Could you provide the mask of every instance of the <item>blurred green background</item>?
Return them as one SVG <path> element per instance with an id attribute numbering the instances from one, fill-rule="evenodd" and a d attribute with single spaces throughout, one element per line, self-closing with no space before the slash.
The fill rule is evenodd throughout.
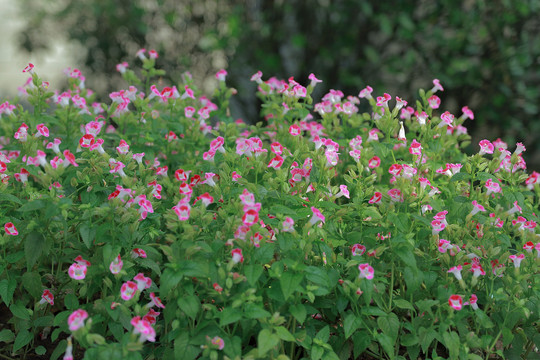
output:
<path id="1" fill-rule="evenodd" d="M 16 36 L 19 47 L 31 53 L 54 46 L 58 34 L 82 46 L 75 57 L 87 80 L 87 87 L 106 93 L 124 86 L 114 66 L 123 60 L 135 64 L 134 54 L 140 47 L 159 51 L 158 65 L 168 71 L 163 83 L 176 83 L 183 72 L 189 70 L 204 89 L 211 89 L 216 83 L 214 73 L 222 67 L 228 70 L 227 84 L 240 90 L 232 106 L 233 114 L 251 122 L 259 121 L 258 106 L 250 76 L 260 69 L 266 78 L 274 76 L 284 78 L 292 77 L 305 84 L 311 72 L 324 81 L 317 89 L 316 99 L 330 89 L 340 89 L 347 95 L 355 95 L 368 84 L 378 96 L 387 91 L 414 104 L 418 88 L 431 89 L 431 80 L 438 77 L 445 88 L 441 110 L 448 110 L 457 116 L 461 115 L 461 107 L 467 105 L 475 112 L 475 120 L 466 123 L 473 138 L 470 151 L 477 151 L 478 141 L 484 138 L 493 140 L 499 137 L 508 142 L 512 151 L 516 141 L 524 142 L 528 151 L 524 154 L 530 170 L 540 170 L 540 4 L 540 0 L 427 0 L 413 1 L 391 0 L 274 0 L 228 0 L 51 0 L 44 2 L 33 0 L 19 0 L 26 24 Z"/>

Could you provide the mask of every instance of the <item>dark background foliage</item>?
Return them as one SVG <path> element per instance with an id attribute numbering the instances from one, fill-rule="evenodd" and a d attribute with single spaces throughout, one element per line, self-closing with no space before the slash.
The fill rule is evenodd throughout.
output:
<path id="1" fill-rule="evenodd" d="M 377 95 L 388 92 L 414 103 L 417 88 L 430 89 L 432 78 L 439 78 L 444 87 L 442 110 L 448 110 L 457 116 L 461 115 L 461 107 L 467 105 L 475 112 L 476 119 L 468 124 L 473 140 L 470 151 L 477 151 L 478 140 L 501 138 L 509 143 L 511 151 L 515 141 L 522 141 L 529 151 L 524 155 L 531 169 L 540 169 L 540 144 L 536 140 L 540 130 L 540 0 L 391 1 L 323 0 L 266 0 L 181 0 L 58 0 L 41 4 L 33 0 L 23 0 L 22 4 L 29 23 L 20 36 L 20 44 L 28 51 L 50 46 L 55 40 L 51 33 L 61 32 L 84 45 L 87 51 L 80 55 L 81 65 L 87 76 L 89 87 L 109 91 L 118 88 L 120 77 L 115 72 L 115 64 L 125 60 L 133 62 L 133 55 L 140 47 L 155 48 L 161 54 L 157 64 L 168 72 L 164 82 L 175 82 L 184 71 L 189 70 L 199 82 L 211 87 L 215 71 L 221 68 L 229 70 L 228 84 L 240 90 L 232 109 L 234 114 L 252 122 L 259 121 L 258 106 L 249 77 L 258 70 L 264 71 L 264 79 L 273 76 L 284 78 L 294 76 L 297 81 L 305 82 L 311 71 L 325 81 L 318 90 L 341 89 L 347 95 L 356 95 L 366 85 L 373 86 Z"/>

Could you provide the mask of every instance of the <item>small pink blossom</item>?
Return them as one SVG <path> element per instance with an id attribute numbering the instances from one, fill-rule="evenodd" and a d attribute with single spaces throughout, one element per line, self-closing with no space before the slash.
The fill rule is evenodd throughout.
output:
<path id="1" fill-rule="evenodd" d="M 433 109 L 437 109 L 439 108 L 441 103 L 441 99 L 437 96 L 436 95 L 432 95 L 428 100 L 428 102 L 429 106 Z"/>
<path id="2" fill-rule="evenodd" d="M 523 259 L 524 261 L 525 256 L 522 252 L 521 254 L 515 255 L 510 255 L 509 258 L 513 263 L 515 268 L 520 268 L 521 262 Z"/>
<path id="3" fill-rule="evenodd" d="M 288 217 L 286 217 L 282 224 L 282 231 L 285 232 L 293 232 L 294 230 L 294 221 L 292 218 Z"/>
<path id="4" fill-rule="evenodd" d="M 87 271 L 87 266 L 83 264 L 75 263 L 70 266 L 68 270 L 68 274 L 72 279 L 77 280 L 82 280 L 85 278 Z"/>
<path id="5" fill-rule="evenodd" d="M 352 256 L 360 256 L 364 254 L 366 250 L 366 248 L 364 245 L 358 244 L 354 244 L 351 249 Z"/>
<path id="6" fill-rule="evenodd" d="M 454 274 L 454 275 L 458 281 L 461 280 L 462 280 L 461 269 L 462 271 L 462 266 L 460 265 L 456 266 L 455 266 L 449 269 L 447 272 L 450 273 Z"/>
<path id="7" fill-rule="evenodd" d="M 364 278 L 369 280 L 373 279 L 374 275 L 374 270 L 372 266 L 371 266 L 367 263 L 362 263 L 364 264 L 359 264 L 358 268 L 360 272 L 359 274 L 359 278 Z"/>
<path id="8" fill-rule="evenodd" d="M 119 274 L 123 266 L 123 262 L 120 255 L 118 255 L 111 263 L 109 267 L 110 270 L 112 274 Z"/>
<path id="9" fill-rule="evenodd" d="M 126 301 L 128 301 L 132 299 L 136 292 L 138 288 L 136 283 L 132 281 L 128 281 L 124 283 L 123 283 L 121 287 L 121 298 Z"/>
<path id="10" fill-rule="evenodd" d="M 73 312 L 68 318 L 68 320 L 69 330 L 73 332 L 76 331 L 84 326 L 84 320 L 88 318 L 88 314 L 85 310 L 79 309 Z"/>
<path id="11" fill-rule="evenodd" d="M 5 224 L 4 228 L 5 232 L 9 235 L 15 236 L 19 234 L 18 231 L 15 226 L 12 222 L 9 222 Z"/>
<path id="12" fill-rule="evenodd" d="M 373 204 L 380 203 L 382 199 L 382 193 L 380 192 L 375 192 L 374 194 L 368 202 L 369 204 Z"/>
<path id="13" fill-rule="evenodd" d="M 233 263 L 237 264 L 238 263 L 242 263 L 244 260 L 242 253 L 242 251 L 240 248 L 236 248 L 231 250 L 231 254 Z"/>
<path id="14" fill-rule="evenodd" d="M 141 318 L 140 316 L 136 316 L 131 320 L 131 324 L 134 328 L 133 334 L 140 334 L 139 343 L 143 343 L 147 340 L 151 342 L 155 342 L 156 333 L 150 322 Z"/>
<path id="15" fill-rule="evenodd" d="M 225 348 L 225 343 L 223 339 L 217 336 L 215 336 L 215 337 L 211 339 L 211 344 L 217 347 L 218 350 L 223 350 L 224 346 Z"/>
<path id="16" fill-rule="evenodd" d="M 457 310 L 461 310 L 463 305 L 463 301 L 462 296 L 453 294 L 449 298 L 449 304 L 453 309 Z"/>
<path id="17" fill-rule="evenodd" d="M 40 304 L 49 303 L 52 307 L 54 304 L 54 296 L 51 292 L 50 290 L 46 289 L 43 292 L 42 297 L 40 301 Z"/>
<path id="18" fill-rule="evenodd" d="M 321 211 L 314 207 L 311 207 L 313 214 L 310 220 L 310 224 L 314 225 L 315 224 L 320 221 L 323 223 L 325 222 L 325 217 L 321 212 Z"/>

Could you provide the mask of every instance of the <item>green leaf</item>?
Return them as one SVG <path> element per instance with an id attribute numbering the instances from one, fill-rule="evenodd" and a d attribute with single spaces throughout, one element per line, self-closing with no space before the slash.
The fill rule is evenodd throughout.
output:
<path id="1" fill-rule="evenodd" d="M 159 276 L 161 276 L 161 270 L 158 264 L 153 260 L 149 258 L 139 258 L 138 261 L 138 263 L 144 267 L 151 269 L 151 270 Z"/>
<path id="2" fill-rule="evenodd" d="M 359 358 L 362 353 L 366 350 L 371 343 L 372 340 L 370 334 L 366 331 L 357 331 L 352 337 L 352 338 L 354 346 L 354 358 Z"/>
<path id="3" fill-rule="evenodd" d="M 310 359 L 313 360 L 320 360 L 324 354 L 324 348 L 323 348 L 320 346 L 314 344 L 311 349 L 311 355 Z"/>
<path id="4" fill-rule="evenodd" d="M 193 319 L 195 319 L 200 308 L 201 307 L 199 298 L 197 296 L 193 295 L 191 296 L 187 296 L 180 299 L 178 299 L 178 305 L 183 312 L 188 316 Z M 225 310 L 228 309 L 227 307 Z"/>
<path id="5" fill-rule="evenodd" d="M 88 249 L 90 249 L 92 245 L 92 243 L 95 238 L 96 234 L 96 230 L 95 226 L 91 226 L 90 224 L 86 223 L 84 223 L 84 224 L 80 226 L 79 231 L 81 238 Z"/>
<path id="6" fill-rule="evenodd" d="M 277 346 L 279 342 L 279 337 L 268 329 L 264 329 L 259 332 L 258 337 L 258 347 L 259 357 L 264 357 L 268 351 Z"/>
<path id="7" fill-rule="evenodd" d="M 168 296 L 169 292 L 177 286 L 183 277 L 183 273 L 179 271 L 176 271 L 170 268 L 166 268 L 163 273 L 160 280 L 160 292 L 164 297 Z"/>
<path id="8" fill-rule="evenodd" d="M 250 264 L 244 266 L 244 274 L 246 277 L 248 282 L 251 286 L 255 286 L 263 271 L 263 267 L 260 265 L 256 265 Z"/>
<path id="9" fill-rule="evenodd" d="M 242 318 L 242 313 L 237 309 L 230 307 L 226 307 L 220 314 L 220 326 L 225 326 L 229 324 L 234 323 L 238 321 Z"/>
<path id="10" fill-rule="evenodd" d="M 460 172 L 455 174 L 451 177 L 450 182 L 463 181 L 469 180 L 471 176 L 468 173 L 464 172 Z"/>
<path id="11" fill-rule="evenodd" d="M 348 314 L 344 321 L 344 329 L 345 339 L 348 339 L 361 325 L 361 319 L 359 318 L 354 314 L 350 313 L 351 314 Z"/>
<path id="12" fill-rule="evenodd" d="M 400 323 L 397 315 L 393 313 L 389 313 L 384 317 L 380 317 L 376 320 L 379 327 L 384 334 L 388 335 L 393 344 L 394 342 L 395 344 L 400 326 Z"/>
<path id="13" fill-rule="evenodd" d="M 46 351 L 47 351 L 45 347 L 40 345 L 41 346 L 36 347 L 35 352 L 36 354 L 42 356 L 40 355 L 45 355 Z"/>
<path id="14" fill-rule="evenodd" d="M 285 271 L 282 275 L 280 279 L 280 283 L 284 297 L 284 300 L 287 300 L 298 288 L 303 278 L 303 274 L 293 273 L 289 271 Z"/>
<path id="15" fill-rule="evenodd" d="M 37 318 L 33 321 L 35 327 L 42 327 L 51 326 L 53 325 L 54 317 L 53 315 L 48 315 Z"/>
<path id="16" fill-rule="evenodd" d="M 9 201 L 22 205 L 23 203 L 20 199 L 15 196 L 11 194 L 3 193 L 4 194 L 0 194 L 0 201 Z"/>
<path id="17" fill-rule="evenodd" d="M 7 329 L 2 329 L 4 330 L 0 331 L 0 342 L 10 342 L 14 340 L 15 336 L 13 332 L 11 330 Z"/>
<path id="18" fill-rule="evenodd" d="M 24 288 L 28 291 L 28 293 L 36 299 L 40 299 L 42 294 L 42 286 L 41 279 L 38 273 L 32 272 L 25 272 L 22 277 L 22 284 Z"/>
<path id="19" fill-rule="evenodd" d="M 30 341 L 33 339 L 33 335 L 27 330 L 25 329 L 21 329 L 18 333 L 15 339 L 13 346 L 12 352 L 14 353 L 23 347 L 30 343 Z"/>
<path id="20" fill-rule="evenodd" d="M 315 338 L 327 343 L 330 335 L 330 329 L 328 325 L 324 327 L 316 334 Z"/>
<path id="21" fill-rule="evenodd" d="M 327 272 L 321 268 L 313 266 L 309 266 L 304 270 L 306 274 L 306 278 L 310 281 L 317 285 L 329 288 L 331 287 L 330 280 L 330 279 Z"/>
<path id="22" fill-rule="evenodd" d="M 249 303 L 244 306 L 244 314 L 246 318 L 251 319 L 256 319 L 270 317 L 271 315 L 268 311 L 264 310 L 261 306 L 256 305 L 252 303 Z"/>
<path id="23" fill-rule="evenodd" d="M 32 232 L 26 236 L 25 241 L 25 254 L 27 265 L 28 270 L 30 270 L 39 258 L 41 255 L 45 246 L 45 242 L 44 238 L 42 234 L 36 232 Z"/>
<path id="24" fill-rule="evenodd" d="M 422 282 L 422 276 L 421 274 L 416 267 L 411 268 L 407 266 L 404 271 L 404 276 L 407 287 L 408 292 L 412 293 L 419 288 Z"/>
<path id="25" fill-rule="evenodd" d="M 420 344 L 422 348 L 422 353 L 427 353 L 428 350 L 431 344 L 436 337 L 437 336 L 437 332 L 432 328 L 427 329 L 423 327 L 420 327 L 418 331 L 418 335 Z"/>
<path id="26" fill-rule="evenodd" d="M 17 317 L 18 318 L 25 320 L 30 320 L 30 314 L 29 309 L 26 308 L 19 302 L 16 303 L 11 305 L 9 308 L 13 315 Z"/>
<path id="27" fill-rule="evenodd" d="M 494 325 L 490 318 L 486 315 L 484 311 L 480 309 L 479 309 L 474 312 L 476 315 L 479 321 L 479 324 L 484 328 L 489 329 L 494 327 Z"/>
<path id="28" fill-rule="evenodd" d="M 306 310 L 304 305 L 300 304 L 296 304 L 291 306 L 290 305 L 289 310 L 290 312 L 300 324 L 303 324 L 306 318 L 307 314 Z"/>
<path id="29" fill-rule="evenodd" d="M 13 297 L 14 292 L 16 288 L 17 284 L 16 280 L 14 278 L 10 278 L 9 281 L 6 279 L 0 281 L 0 295 L 6 306 L 9 306 Z"/>
<path id="30" fill-rule="evenodd" d="M 394 341 L 391 337 L 384 333 L 378 333 L 376 337 L 377 340 L 390 359 L 394 359 Z"/>
<path id="31" fill-rule="evenodd" d="M 412 304 L 408 301 L 403 299 L 395 299 L 393 302 L 398 308 L 411 310 L 412 311 L 416 311 Z"/>
<path id="32" fill-rule="evenodd" d="M 291 342 L 295 342 L 296 340 L 294 336 L 289 332 L 289 330 L 282 326 L 279 326 L 274 329 L 276 332 L 277 336 L 281 339 L 285 341 Z"/>
<path id="33" fill-rule="evenodd" d="M 452 331 L 450 333 L 446 332 L 443 334 L 443 338 L 446 348 L 449 350 L 450 354 L 450 359 L 455 360 L 453 359 L 458 359 L 459 355 L 460 345 L 460 341 L 459 336 L 456 332 Z"/>
<path id="34" fill-rule="evenodd" d="M 64 302 L 66 309 L 71 310 L 77 309 L 79 307 L 79 303 L 78 299 L 76 295 L 72 293 L 69 293 L 65 296 L 64 301 Z"/>
<path id="35" fill-rule="evenodd" d="M 294 218 L 298 220 L 298 214 L 293 210 L 283 205 L 277 204 L 275 205 L 274 205 L 270 208 L 269 213 L 277 215 L 278 214 L 289 215 Z"/>
<path id="36" fill-rule="evenodd" d="M 27 203 L 23 205 L 16 211 L 20 212 L 25 212 L 42 209 L 46 206 L 46 202 L 43 200 L 36 200 L 28 202 Z"/>
<path id="37" fill-rule="evenodd" d="M 386 316 L 386 312 L 377 307 L 372 306 L 370 307 L 362 307 L 361 309 L 361 313 L 362 315 L 375 316 Z"/>
<path id="38" fill-rule="evenodd" d="M 387 217 L 390 222 L 399 230 L 404 233 L 408 233 L 409 223 L 408 215 L 404 213 L 389 212 Z"/>
<path id="39" fill-rule="evenodd" d="M 67 341 L 64 339 L 60 341 L 55 349 L 51 355 L 50 360 L 56 360 L 62 355 L 63 355 L 67 347 Z"/>

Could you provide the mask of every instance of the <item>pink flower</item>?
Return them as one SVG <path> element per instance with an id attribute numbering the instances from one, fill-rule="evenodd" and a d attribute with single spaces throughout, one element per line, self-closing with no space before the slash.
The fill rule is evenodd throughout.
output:
<path id="1" fill-rule="evenodd" d="M 446 253 L 448 250 L 453 248 L 453 245 L 451 245 L 450 241 L 444 239 L 440 239 L 439 242 L 438 247 L 438 251 L 442 253 Z"/>
<path id="2" fill-rule="evenodd" d="M 151 302 L 146 305 L 146 307 L 151 308 L 151 307 L 156 306 L 159 308 L 165 308 L 165 306 L 162 302 L 160 298 L 158 296 L 157 297 L 153 291 L 152 293 L 150 293 Z"/>
<path id="3" fill-rule="evenodd" d="M 399 189 L 393 188 L 395 189 L 388 190 L 388 192 L 387 192 L 390 197 L 392 201 L 397 202 L 402 202 L 404 201 L 402 193 Z"/>
<path id="4" fill-rule="evenodd" d="M 259 84 L 262 84 L 262 79 L 261 81 L 262 75 L 263 75 L 261 71 L 257 71 L 250 79 L 250 81 L 254 81 Z"/>
<path id="5" fill-rule="evenodd" d="M 189 106 L 185 108 L 184 109 L 184 113 L 186 118 L 192 118 L 194 113 L 196 112 L 195 108 Z"/>
<path id="6" fill-rule="evenodd" d="M 529 253 L 532 253 L 532 251 L 535 247 L 535 244 L 531 241 L 529 241 L 523 245 L 523 249 Z"/>
<path id="7" fill-rule="evenodd" d="M 346 185 L 340 185 L 340 191 L 336 194 L 336 198 L 338 198 L 342 196 L 344 196 L 349 199 L 350 199 L 350 195 L 348 189 Z"/>
<path id="8" fill-rule="evenodd" d="M 37 125 L 36 127 L 38 131 L 35 135 L 37 137 L 41 136 L 48 137 L 49 137 L 49 130 L 46 125 L 42 123 L 42 124 Z"/>
<path id="9" fill-rule="evenodd" d="M 123 62 L 116 65 L 116 70 L 122 74 L 124 74 L 126 71 L 129 65 L 127 62 Z"/>
<path id="10" fill-rule="evenodd" d="M 70 335 L 67 339 L 67 345 L 66 350 L 64 355 L 63 360 L 74 360 L 72 352 L 73 351 L 72 338 Z"/>
<path id="11" fill-rule="evenodd" d="M 156 50 L 151 50 L 150 49 L 149 54 L 150 59 L 156 59 L 158 58 L 158 54 Z"/>
<path id="12" fill-rule="evenodd" d="M 76 331 L 84 326 L 84 320 L 88 318 L 88 314 L 85 310 L 81 309 L 78 309 L 73 312 L 68 318 L 68 320 L 69 330 L 73 332 Z"/>
<path id="13" fill-rule="evenodd" d="M 292 218 L 288 217 L 286 217 L 282 224 L 282 231 L 285 232 L 293 232 L 294 230 L 294 221 Z"/>
<path id="14" fill-rule="evenodd" d="M 77 280 L 82 280 L 85 278 L 87 271 L 87 266 L 83 264 L 75 263 L 69 267 L 68 272 L 69 276 L 74 279 Z"/>
<path id="15" fill-rule="evenodd" d="M 474 114 L 467 106 L 463 106 L 462 109 L 463 115 L 460 117 L 465 120 L 465 119 L 469 119 L 474 120 Z"/>
<path id="16" fill-rule="evenodd" d="M 225 81 L 225 79 L 227 75 L 227 71 L 223 69 L 220 69 L 215 75 L 217 80 L 218 79 L 220 81 Z"/>
<path id="17" fill-rule="evenodd" d="M 132 281 L 128 281 L 124 283 L 123 283 L 121 287 L 121 298 L 126 301 L 128 301 L 133 298 L 134 295 L 137 290 L 137 283 L 136 283 Z"/>
<path id="18" fill-rule="evenodd" d="M 480 275 L 484 275 L 486 274 L 484 270 L 480 264 L 476 262 L 473 262 L 471 266 L 471 270 L 469 270 L 473 272 L 473 277 L 479 277 Z"/>
<path id="19" fill-rule="evenodd" d="M 433 229 L 432 228 L 432 233 L 433 235 L 437 234 L 443 230 L 445 229 L 446 225 L 442 222 L 439 220 L 433 220 L 431 224 Z"/>
<path id="20" fill-rule="evenodd" d="M 242 251 L 240 248 L 236 248 L 231 250 L 231 254 L 233 263 L 237 264 L 238 262 L 242 263 L 244 260 L 242 253 Z"/>
<path id="21" fill-rule="evenodd" d="M 139 248 L 134 248 L 131 253 L 131 257 L 134 259 L 138 257 L 145 258 L 147 257 L 147 255 L 145 251 Z"/>
<path id="22" fill-rule="evenodd" d="M 509 258 L 513 263 L 515 268 L 520 268 L 521 261 L 525 258 L 525 255 L 521 253 L 522 254 L 514 255 L 510 255 Z"/>
<path id="23" fill-rule="evenodd" d="M 369 160 L 368 165 L 369 168 L 374 169 L 380 166 L 381 162 L 381 159 L 377 156 L 375 156 Z"/>
<path id="24" fill-rule="evenodd" d="M 487 193 L 488 197 L 491 193 L 497 193 L 501 192 L 501 188 L 499 184 L 491 179 L 488 179 L 486 182 L 485 186 L 488 190 Z"/>
<path id="25" fill-rule="evenodd" d="M 280 155 L 276 155 L 273 159 L 271 159 L 267 167 L 270 167 L 276 169 L 280 169 L 283 164 L 284 160 Z"/>
<path id="26" fill-rule="evenodd" d="M 433 109 L 438 109 L 441 103 L 441 101 L 439 97 L 435 95 L 432 95 L 428 100 L 428 102 L 429 106 Z"/>
<path id="27" fill-rule="evenodd" d="M 225 345 L 225 344 L 223 339 L 217 336 L 215 336 L 215 337 L 211 339 L 211 344 L 217 347 L 219 351 L 220 350 L 224 350 L 223 349 Z"/>
<path id="28" fill-rule="evenodd" d="M 479 142 L 480 150 L 478 154 L 480 155 L 487 154 L 493 154 L 494 150 L 494 145 L 488 140 L 484 139 Z"/>
<path id="29" fill-rule="evenodd" d="M 484 207 L 481 205 L 475 200 L 472 201 L 473 208 L 469 215 L 469 216 L 473 216 L 477 213 L 486 211 Z"/>
<path id="30" fill-rule="evenodd" d="M 112 274 L 118 274 L 121 270 L 123 266 L 123 262 L 120 255 L 118 255 L 111 263 L 109 267 L 110 270 Z"/>
<path id="31" fill-rule="evenodd" d="M 378 192 L 375 192 L 374 194 L 368 202 L 369 204 L 380 203 L 382 199 L 382 193 Z"/>
<path id="32" fill-rule="evenodd" d="M 89 148 L 95 143 L 95 139 L 93 135 L 88 133 L 81 137 L 79 141 L 79 145 L 83 148 Z"/>
<path id="33" fill-rule="evenodd" d="M 447 272 L 449 273 L 453 273 L 456 278 L 458 281 L 462 280 L 461 269 L 462 271 L 462 266 L 460 265 L 450 268 Z"/>
<path id="34" fill-rule="evenodd" d="M 291 125 L 289 128 L 289 133 L 293 136 L 299 136 L 301 134 L 301 130 L 299 126 L 297 125 Z"/>
<path id="35" fill-rule="evenodd" d="M 478 299 L 476 295 L 475 294 L 471 294 L 469 301 L 465 302 L 464 305 L 470 305 L 473 310 L 475 310 L 479 309 L 478 305 L 477 304 Z"/>
<path id="36" fill-rule="evenodd" d="M 76 163 L 75 158 L 75 156 L 68 150 L 64 150 L 63 154 L 65 159 L 65 161 L 63 161 L 63 166 L 66 167 L 70 165 L 70 164 L 76 167 L 80 166 Z"/>
<path id="37" fill-rule="evenodd" d="M 325 222 L 325 217 L 317 208 L 313 207 L 311 207 L 313 214 L 310 220 L 310 224 L 314 225 L 315 224 L 320 221 L 323 223 Z"/>
<path id="38" fill-rule="evenodd" d="M 136 316 L 131 320 L 131 324 L 135 327 L 134 328 L 133 334 L 140 334 L 139 343 L 143 343 L 147 340 L 151 342 L 155 342 L 155 338 L 156 334 L 154 329 L 148 321 L 143 319 L 142 320 L 140 316 Z"/>
<path id="39" fill-rule="evenodd" d="M 519 212 L 521 215 L 522 211 L 522 208 L 518 205 L 518 201 L 515 201 L 512 208 L 509 210 L 507 212 L 508 215 L 515 214 L 513 213 Z"/>
<path id="40" fill-rule="evenodd" d="M 353 256 L 360 256 L 364 254 L 366 250 L 366 247 L 360 244 L 354 244 L 351 249 L 352 255 Z"/>
<path id="41" fill-rule="evenodd" d="M 15 226 L 12 222 L 9 222 L 5 224 L 4 228 L 6 233 L 9 235 L 15 236 L 19 234 L 18 231 Z"/>
<path id="42" fill-rule="evenodd" d="M 50 290 L 46 289 L 43 292 L 42 297 L 40 301 L 40 304 L 49 303 L 51 306 L 54 305 L 54 296 L 51 292 Z"/>
<path id="43" fill-rule="evenodd" d="M 251 226 L 258 222 L 259 217 L 258 216 L 258 212 L 254 209 L 248 209 L 244 214 L 242 218 L 244 225 Z"/>
<path id="44" fill-rule="evenodd" d="M 122 139 L 121 141 L 120 139 L 120 143 L 118 147 L 116 147 L 116 151 L 117 150 L 119 154 L 127 154 L 129 151 L 129 146 L 126 141 Z"/>
<path id="45" fill-rule="evenodd" d="M 461 310 L 463 305 L 463 301 L 462 296 L 453 294 L 449 298 L 449 304 L 453 309 L 457 310 Z"/>
<path id="46" fill-rule="evenodd" d="M 28 73 L 27 72 L 31 74 L 34 74 L 34 65 L 32 63 L 28 63 L 28 65 L 24 68 L 22 72 L 24 73 Z"/>
<path id="47" fill-rule="evenodd" d="M 409 148 L 409 152 L 414 155 L 421 155 L 422 149 L 422 148 L 421 144 L 414 139 L 411 144 Z"/>
<path id="48" fill-rule="evenodd" d="M 431 91 L 433 94 L 437 92 L 438 91 L 444 91 L 444 89 L 440 83 L 441 82 L 437 79 L 434 79 L 433 81 L 433 85 L 434 85 Z"/>
<path id="49" fill-rule="evenodd" d="M 142 292 L 145 288 L 146 289 L 150 288 L 152 284 L 152 280 L 150 279 L 151 278 L 145 277 L 143 273 L 138 273 L 134 278 L 137 284 L 137 289 Z"/>
<path id="50" fill-rule="evenodd" d="M 387 107 L 388 105 L 388 101 L 392 98 L 390 94 L 384 93 L 384 95 L 382 96 L 377 97 L 377 100 L 376 105 L 382 107 Z"/>
<path id="51" fill-rule="evenodd" d="M 371 99 L 372 98 L 371 93 L 373 92 L 373 88 L 369 87 L 371 86 L 366 86 L 366 88 L 362 89 L 359 94 L 358 97 L 361 98 Z"/>
<path id="52" fill-rule="evenodd" d="M 172 208 L 175 212 L 178 217 L 179 222 L 180 221 L 185 221 L 189 219 L 190 215 L 191 208 L 189 204 L 185 202 L 180 201 L 177 205 Z"/>
<path id="53" fill-rule="evenodd" d="M 360 272 L 359 274 L 359 278 L 364 278 L 369 280 L 373 279 L 374 275 L 374 269 L 367 263 L 362 263 L 364 264 L 359 264 L 358 268 Z"/>

